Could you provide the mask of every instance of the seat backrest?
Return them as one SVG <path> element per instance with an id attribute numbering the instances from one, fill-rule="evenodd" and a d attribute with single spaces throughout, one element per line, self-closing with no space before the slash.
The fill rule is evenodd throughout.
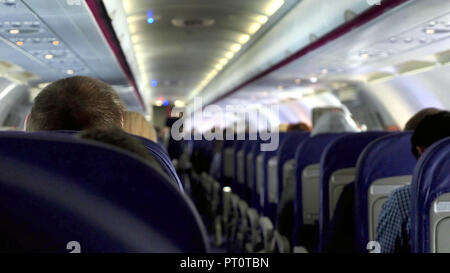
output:
<path id="1" fill-rule="evenodd" d="M 140 140 L 143 145 L 147 148 L 147 150 L 153 157 L 161 166 L 164 171 L 180 188 L 183 192 L 183 187 L 180 179 L 179 178 L 174 166 L 171 161 L 165 149 L 161 145 L 143 137 L 135 135 L 132 135 Z M 34 132 L 31 134 L 39 135 L 43 137 L 51 136 L 55 134 L 70 135 L 74 135 L 80 132 L 79 131 L 62 130 L 58 131 L 46 131 Z M 25 134 L 25 132 L 14 132 L 19 133 Z"/>
<path id="2" fill-rule="evenodd" d="M 334 133 L 332 134 L 320 134 L 305 140 L 297 149 L 295 157 L 296 167 L 296 183 L 295 190 L 294 213 L 294 230 L 293 241 L 296 246 L 299 241 L 298 229 L 305 224 L 314 224 L 318 220 L 319 192 L 319 174 L 320 160 L 322 153 L 327 145 L 336 138 L 343 135 L 342 133 Z"/>
<path id="3" fill-rule="evenodd" d="M 226 178 L 230 178 L 232 173 L 233 173 L 231 161 L 230 156 L 231 158 L 231 153 L 234 142 L 233 140 L 224 140 L 221 149 L 221 157 L 220 176 L 222 184 L 223 182 Z"/>
<path id="4" fill-rule="evenodd" d="M 322 155 L 320 163 L 319 215 L 319 248 L 320 250 L 329 223 L 331 220 L 336 204 L 345 185 L 354 181 L 356 173 L 356 166 L 359 155 L 368 144 L 378 138 L 388 134 L 388 132 L 366 132 L 362 133 L 355 133 L 342 136 L 337 138 L 326 147 Z"/>
<path id="5" fill-rule="evenodd" d="M 242 148 L 244 143 L 244 140 L 236 140 L 234 145 L 233 148 L 233 182 L 232 186 L 233 192 L 237 194 L 238 196 L 242 196 L 243 190 L 243 184 L 239 182 L 238 175 L 239 177 L 238 160 L 238 155 Z"/>
<path id="6" fill-rule="evenodd" d="M 174 166 L 171 161 L 169 157 L 161 145 L 150 140 L 139 136 L 134 136 L 139 138 L 141 142 L 147 149 L 149 151 L 153 154 L 154 158 L 159 161 L 166 173 L 178 184 L 181 189 L 183 189 L 183 187 L 180 179 L 176 171 Z"/>
<path id="7" fill-rule="evenodd" d="M 411 239 L 413 252 L 418 253 L 450 253 L 450 151 L 450 138 L 446 138 L 432 145 L 426 151 L 420 158 L 414 171 L 411 189 Z"/>
<path id="8" fill-rule="evenodd" d="M 308 132 L 292 132 L 287 134 L 285 138 L 281 143 L 280 147 L 277 154 L 278 159 L 277 162 L 277 185 L 277 189 L 278 195 L 277 200 L 280 200 L 283 189 L 283 167 L 285 163 L 289 160 L 294 159 L 296 151 L 300 144 L 309 137 L 310 133 Z"/>
<path id="9" fill-rule="evenodd" d="M 411 182 L 411 177 L 416 161 L 411 151 L 411 143 L 410 145 L 411 132 L 389 134 L 374 141 L 366 147 L 359 157 L 357 165 L 355 184 L 355 215 L 359 215 L 355 219 L 355 236 L 356 250 L 360 252 L 366 252 L 367 243 L 375 238 L 376 228 L 379 214 L 384 203 L 392 191 Z"/>
<path id="10" fill-rule="evenodd" d="M 248 163 L 251 162 L 251 156 L 249 156 L 252 150 L 255 140 L 249 140 L 244 143 L 242 151 L 242 162 L 238 163 L 241 164 L 242 174 L 241 174 L 243 181 L 242 179 L 243 189 L 243 194 L 241 197 L 242 199 L 247 201 L 247 204 L 251 203 L 250 202 L 250 196 L 251 194 L 249 184 L 249 177 L 251 174 L 251 164 Z"/>
<path id="11" fill-rule="evenodd" d="M 2 181 L 0 195 L 2 227 L 24 247 L 34 251 L 66 252 L 65 245 L 70 241 L 78 241 L 85 252 L 208 252 L 207 236 L 201 219 L 191 201 L 170 181 L 168 176 L 152 167 L 149 163 L 134 155 L 112 146 L 76 138 L 72 136 L 56 134 L 44 136 L 31 133 L 1 133 L 0 138 L 0 171 Z M 20 168 L 20 164 L 30 166 L 40 172 L 54 176 L 57 180 L 35 176 L 35 180 L 30 180 Z M 20 163 L 17 168 L 13 168 L 8 164 L 9 160 Z"/>

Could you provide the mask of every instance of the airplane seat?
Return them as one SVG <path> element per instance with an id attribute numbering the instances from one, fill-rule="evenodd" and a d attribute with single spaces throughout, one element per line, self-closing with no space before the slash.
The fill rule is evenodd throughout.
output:
<path id="1" fill-rule="evenodd" d="M 245 142 L 243 150 L 242 161 L 242 165 L 243 173 L 242 171 L 243 181 L 243 186 L 244 190 L 243 194 L 242 199 L 246 201 L 247 204 L 250 204 L 251 194 L 249 184 L 249 176 L 251 176 L 251 169 L 250 171 L 251 165 L 249 164 L 251 161 L 251 157 L 250 153 L 254 144 L 255 140 L 249 140 Z"/>
<path id="2" fill-rule="evenodd" d="M 256 159 L 256 163 L 255 168 L 256 172 L 256 190 L 255 194 L 256 196 L 256 200 L 257 200 L 255 209 L 261 214 L 263 213 L 263 183 L 265 167 L 264 164 L 264 157 L 265 152 L 261 152 L 257 155 Z"/>
<path id="3" fill-rule="evenodd" d="M 277 200 L 280 200 L 283 190 L 284 182 L 283 175 L 283 171 L 284 165 L 288 160 L 293 159 L 295 155 L 296 149 L 302 141 L 309 137 L 310 133 L 308 132 L 291 132 L 287 134 L 287 135 L 284 141 L 282 141 L 279 149 L 277 155 L 278 158 L 277 163 L 277 181 L 273 186 L 274 190 L 273 192 L 278 194 Z"/>
<path id="4" fill-rule="evenodd" d="M 331 142 L 324 150 L 320 162 L 319 206 L 319 252 L 321 251 L 329 224 L 332 218 L 337 203 L 344 187 L 355 180 L 356 170 L 356 164 L 359 156 L 366 146 L 378 138 L 387 135 L 389 132 L 364 132 L 345 135 L 338 138 Z"/>
<path id="5" fill-rule="evenodd" d="M 327 133 L 310 137 L 303 142 L 297 149 L 295 156 L 296 169 L 295 173 L 296 181 L 295 185 L 294 208 L 294 226 L 292 242 L 294 247 L 299 246 L 305 247 L 310 251 L 314 251 L 317 245 L 318 237 L 319 203 L 320 158 L 326 146 L 332 141 L 347 133 Z"/>
<path id="6" fill-rule="evenodd" d="M 426 151 L 420 158 L 414 171 L 411 187 L 411 241 L 412 252 L 417 253 L 450 253 L 450 238 L 449 234 L 450 228 L 450 174 L 449 170 L 450 162 L 450 138 L 446 138 L 432 145 Z"/>
<path id="7" fill-rule="evenodd" d="M 247 215 L 248 205 L 244 200 L 240 199 L 238 204 L 239 218 L 239 223 L 237 232 L 236 237 L 236 242 L 237 248 L 241 253 L 244 249 L 245 245 L 245 236 L 247 232 L 248 228 L 248 222 Z"/>
<path id="8" fill-rule="evenodd" d="M 146 147 L 149 152 L 154 158 L 160 164 L 164 171 L 178 186 L 183 192 L 184 190 L 183 185 L 167 153 L 161 145 L 143 137 L 135 135 L 132 135 L 140 140 L 142 144 Z M 51 131 L 29 132 L 15 131 L 12 133 L 25 134 L 30 134 L 46 136 L 51 136 L 55 134 L 72 135 L 79 133 L 79 131 L 65 130 L 60 130 L 56 131 Z M 1 132 L 0 135 L 4 134 L 8 134 L 8 132 Z"/>
<path id="9" fill-rule="evenodd" d="M 258 140 L 253 143 L 251 151 L 249 153 L 250 160 L 247 162 L 248 170 L 248 186 L 250 193 L 250 201 L 249 206 L 258 210 L 259 202 L 259 200 L 257 194 L 257 159 L 261 151 L 260 150 L 260 146 L 262 142 L 261 140 Z"/>
<path id="10" fill-rule="evenodd" d="M 19 242 L 23 250 L 37 252 L 67 252 L 66 244 L 72 240 L 80 243 L 82 252 L 207 252 L 209 247 L 205 228 L 197 211 L 191 201 L 171 182 L 169 177 L 161 171 L 155 169 L 144 160 L 126 151 L 112 146 L 61 134 L 17 133 L 1 133 L 0 138 L 0 151 L 1 187 L 0 196 L 2 226 L 15 241 Z M 19 162 L 11 167 L 10 161 Z M 31 166 L 33 170 L 27 170 L 27 166 Z M 26 165 L 25 169 L 21 169 L 22 164 Z M 44 176 L 48 172 L 52 177 Z"/>
<path id="11" fill-rule="evenodd" d="M 224 161 L 223 162 L 223 176 L 224 180 L 223 182 L 223 186 L 228 186 L 232 187 L 232 183 L 231 182 L 233 178 L 234 172 L 234 150 L 233 145 L 229 147 L 225 148 L 223 156 Z"/>
<path id="12" fill-rule="evenodd" d="M 307 132 L 293 132 L 288 134 L 286 140 L 282 143 L 278 152 L 278 171 L 279 199 L 277 203 L 277 216 L 275 224 L 277 230 L 276 235 L 276 242 L 275 249 L 284 253 L 290 248 L 290 245 L 285 243 L 290 241 L 293 233 L 294 205 L 293 205 L 295 193 L 295 158 L 294 160 L 296 149 L 311 135 Z M 286 220 L 291 220 L 290 222 Z"/>
<path id="13" fill-rule="evenodd" d="M 233 169 L 232 182 L 232 186 L 233 192 L 235 192 L 238 196 L 242 196 L 243 189 L 243 185 L 239 182 L 238 176 L 240 176 L 238 168 L 239 168 L 238 161 L 238 154 L 241 150 L 243 146 L 244 142 L 243 140 L 236 140 L 234 145 L 233 148 Z"/>
<path id="14" fill-rule="evenodd" d="M 393 190 L 411 183 L 412 175 L 416 160 L 411 151 L 411 132 L 402 132 L 388 135 L 378 139 L 369 144 L 363 151 L 358 159 L 355 183 L 355 215 L 359 215 L 355 219 L 355 233 L 356 250 L 359 252 L 366 252 L 366 247 L 369 242 L 375 240 L 378 218 L 384 203 Z"/>

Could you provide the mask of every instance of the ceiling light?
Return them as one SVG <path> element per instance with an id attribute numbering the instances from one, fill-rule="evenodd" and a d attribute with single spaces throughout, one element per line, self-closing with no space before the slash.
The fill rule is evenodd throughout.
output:
<path id="1" fill-rule="evenodd" d="M 25 43 L 22 41 L 18 41 L 15 43 L 19 46 L 21 46 Z"/>
<path id="2" fill-rule="evenodd" d="M 129 0 L 125 0 L 124 2 L 123 0 L 123 7 L 126 13 L 130 13 L 132 8 L 131 3 L 133 1 Z"/>
<path id="3" fill-rule="evenodd" d="M 180 100 L 175 100 L 174 105 L 176 106 L 174 107 L 178 107 L 180 108 L 185 107 L 185 102 Z"/>
<path id="4" fill-rule="evenodd" d="M 237 52 L 243 47 L 239 44 L 234 44 L 231 48 L 231 49 L 233 52 Z"/>
<path id="5" fill-rule="evenodd" d="M 232 52 L 227 52 L 225 55 L 226 58 L 231 59 L 234 57 L 234 53 Z"/>
<path id="6" fill-rule="evenodd" d="M 223 65 L 226 65 L 228 62 L 229 61 L 225 58 L 223 58 L 219 60 L 219 63 Z"/>
<path id="7" fill-rule="evenodd" d="M 131 34 L 137 33 L 138 31 L 137 24 L 129 24 L 129 29 Z"/>
<path id="8" fill-rule="evenodd" d="M 253 23 L 249 28 L 249 30 L 248 30 L 250 34 L 254 34 L 261 28 L 261 24 L 257 23 Z"/>
<path id="9" fill-rule="evenodd" d="M 75 74 L 73 73 L 75 72 L 71 69 L 70 69 L 65 72 L 69 75 Z"/>
<path id="10" fill-rule="evenodd" d="M 8 32 L 11 34 L 16 35 L 14 34 L 19 34 L 20 32 L 20 30 L 16 29 L 12 29 Z"/>
<path id="11" fill-rule="evenodd" d="M 311 83 L 317 83 L 318 79 L 317 77 L 311 77 L 310 80 Z"/>
<path id="12" fill-rule="evenodd" d="M 362 53 L 361 52 L 359 56 L 363 59 L 368 59 L 369 58 L 369 54 L 365 52 Z"/>
<path id="13" fill-rule="evenodd" d="M 47 54 L 46 56 L 45 54 L 45 59 L 50 60 L 51 58 L 52 60 L 54 56 L 51 54 Z"/>
<path id="14" fill-rule="evenodd" d="M 51 43 L 55 46 L 57 46 L 61 43 L 57 40 L 55 40 Z"/>
<path id="15" fill-rule="evenodd" d="M 261 15 L 257 17 L 257 21 L 262 24 L 263 24 L 267 23 L 268 19 L 268 17 L 263 15 Z"/>
<path id="16" fill-rule="evenodd" d="M 223 189 L 223 193 L 224 192 L 228 193 L 231 192 L 231 188 L 227 186 L 228 187 L 224 187 Z"/>
<path id="17" fill-rule="evenodd" d="M 270 16 L 274 14 L 284 3 L 286 1 L 282 0 L 273 0 L 266 8 L 266 14 Z"/>
<path id="18" fill-rule="evenodd" d="M 435 30 L 433 29 L 429 29 L 431 28 L 425 30 L 426 35 L 427 34 L 431 34 L 429 35 L 434 34 L 435 34 Z"/>
<path id="19" fill-rule="evenodd" d="M 223 69 L 223 65 L 219 63 L 214 67 L 218 70 L 222 70 Z"/>
<path id="20" fill-rule="evenodd" d="M 248 42 L 250 38 L 250 36 L 246 34 L 242 35 L 241 36 L 239 39 L 239 42 L 242 44 L 244 44 Z"/>
<path id="21" fill-rule="evenodd" d="M 297 85 L 301 83 L 301 79 L 296 79 L 295 82 Z"/>

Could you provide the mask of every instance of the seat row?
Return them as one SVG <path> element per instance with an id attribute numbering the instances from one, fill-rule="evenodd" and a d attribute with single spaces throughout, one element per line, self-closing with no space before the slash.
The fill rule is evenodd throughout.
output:
<path id="1" fill-rule="evenodd" d="M 322 252 L 336 205 L 345 186 L 350 183 L 355 183 L 355 248 L 357 252 L 367 252 L 368 243 L 374 240 L 379 216 L 383 205 L 392 191 L 413 181 L 413 229 L 414 240 L 413 249 L 418 252 L 450 251 L 450 240 L 436 240 L 437 236 L 450 233 L 450 229 L 445 224 L 449 215 L 450 200 L 445 193 L 450 191 L 450 182 L 448 174 L 448 140 L 433 148 L 417 163 L 411 152 L 410 132 L 395 133 L 385 132 L 323 134 L 312 137 L 307 133 L 300 132 L 280 133 L 280 146 L 276 151 L 264 152 L 260 150 L 261 140 L 223 141 L 220 155 L 221 159 L 221 168 L 219 173 L 213 177 L 205 171 L 198 173 L 193 169 L 194 180 L 198 180 L 206 197 L 217 245 L 226 241 L 230 250 L 238 252 L 274 252 Z M 193 147 L 203 147 L 199 150 L 207 151 L 213 146 L 206 141 L 198 141 Z"/>

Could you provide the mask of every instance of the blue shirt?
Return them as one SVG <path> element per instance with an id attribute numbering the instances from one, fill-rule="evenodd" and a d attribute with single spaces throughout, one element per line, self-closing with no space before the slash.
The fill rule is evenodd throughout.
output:
<path id="1" fill-rule="evenodd" d="M 381 253 L 395 253 L 399 252 L 403 249 L 409 247 L 410 229 L 410 204 L 411 194 L 410 185 L 408 185 L 395 190 L 394 190 L 387 200 L 383 205 L 379 218 L 376 234 L 376 241 L 381 245 Z"/>

